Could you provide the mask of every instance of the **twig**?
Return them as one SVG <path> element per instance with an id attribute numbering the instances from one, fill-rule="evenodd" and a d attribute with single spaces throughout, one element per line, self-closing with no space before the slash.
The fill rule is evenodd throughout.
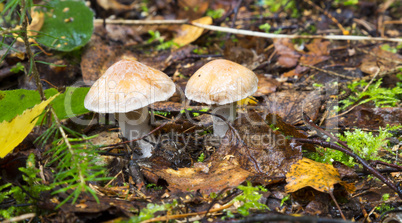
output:
<path id="1" fill-rule="evenodd" d="M 338 27 L 342 32 L 344 35 L 348 35 L 349 33 L 349 31 L 344 28 L 339 22 L 339 21 L 330 14 L 324 10 L 320 7 L 315 4 L 311 1 L 309 0 L 305 0 L 305 2 L 309 4 L 309 5 L 313 7 L 317 10 L 321 12 L 333 21 Z"/>
<path id="2" fill-rule="evenodd" d="M 274 214 L 270 213 L 268 214 L 261 214 L 255 215 L 238 220 L 233 220 L 229 222 L 234 223 L 244 223 L 265 222 L 286 222 L 313 223 L 352 223 L 351 221 L 347 221 L 340 219 L 335 219 L 323 218 L 312 216 L 299 216 L 285 215 L 281 215 L 276 213 Z"/>
<path id="3" fill-rule="evenodd" d="M 315 36 L 313 35 L 281 34 L 277 34 L 261 32 L 239 29 L 210 25 L 206 25 L 198 23 L 194 23 L 190 22 L 191 25 L 209 30 L 225 32 L 230 33 L 243 35 L 260 37 L 267 38 L 278 38 L 301 39 L 316 39 L 339 40 L 355 40 L 359 41 L 363 40 L 372 41 L 381 41 L 398 42 L 402 42 L 402 39 L 398 38 L 366 37 L 368 36 L 354 36 L 350 35 L 346 36 L 342 35 L 319 35 Z M 169 25 L 188 24 L 188 20 L 116 20 L 106 19 L 104 23 L 109 24 L 132 25 Z M 100 19 L 95 19 L 93 23 L 103 23 L 104 20 Z"/>
<path id="4" fill-rule="evenodd" d="M 322 69 L 315 66 L 310 65 L 299 62 L 299 65 L 302 66 L 308 67 L 312 69 L 318 70 L 318 71 L 322 72 L 335 76 L 340 77 L 346 79 L 352 80 L 356 78 L 352 77 L 336 73 L 336 72 L 331 71 Z"/>
<path id="5" fill-rule="evenodd" d="M 203 28 L 209 30 L 215 31 L 226 32 L 236 34 L 249 36 L 253 36 L 267 38 L 277 38 L 300 39 L 316 39 L 339 40 L 355 40 L 360 41 L 364 40 L 371 41 L 381 41 L 398 42 L 402 42 L 402 39 L 398 38 L 388 38 L 376 37 L 358 36 L 354 36 L 350 35 L 346 36 L 342 35 L 326 35 L 316 36 L 312 35 L 282 34 L 277 34 L 261 32 L 230 28 L 211 25 L 206 25 L 198 23 L 192 23 L 191 24 L 197 27 Z"/>
<path id="6" fill-rule="evenodd" d="M 42 83 L 41 84 L 39 73 L 36 66 L 34 58 L 34 55 L 30 47 L 29 39 L 27 33 L 28 21 L 26 17 L 25 19 L 26 11 L 26 4 L 25 0 L 21 0 L 20 5 L 21 3 L 21 18 L 23 19 L 22 24 L 22 28 L 20 29 L 24 32 L 21 32 L 22 38 L 25 44 L 26 52 L 30 61 L 31 69 L 32 69 L 32 73 L 35 79 L 37 88 L 39 93 L 41 97 L 41 100 L 45 102 L 46 98 L 44 94 Z"/>
<path id="7" fill-rule="evenodd" d="M 202 212 L 190 213 L 174 215 L 170 215 L 166 216 L 158 217 L 144 221 L 144 223 L 154 222 L 165 221 L 176 219 L 183 218 L 187 217 L 200 215 L 208 213 L 208 212 L 209 211 L 200 211 Z M 228 208 L 232 206 L 234 202 L 229 202 L 229 203 L 219 208 L 214 209 L 210 210 L 209 213 L 211 213 L 221 211 Z"/>
<path id="8" fill-rule="evenodd" d="M 333 191 L 330 191 L 329 193 L 334 202 L 340 213 L 343 220 L 347 220 L 346 219 L 337 201 L 336 200 L 336 199 L 333 194 Z"/>
<path id="9" fill-rule="evenodd" d="M 116 20 L 108 19 L 105 20 L 101 19 L 95 19 L 94 22 L 94 24 L 101 24 L 105 21 L 106 24 L 125 25 L 176 25 L 185 24 L 189 21 L 185 19 L 183 20 L 126 20 L 120 19 Z"/>
<path id="10" fill-rule="evenodd" d="M 25 17 L 26 8 L 26 4 L 25 0 L 21 0 L 21 13 L 23 21 L 22 24 L 22 36 L 26 49 L 27 54 L 29 59 L 31 63 L 32 74 L 35 79 L 38 90 L 42 101 L 46 100 L 46 98 L 44 94 L 43 87 L 41 82 L 39 73 L 37 69 L 35 60 L 34 59 L 34 55 L 30 47 L 29 38 L 28 40 L 27 30 L 28 22 L 26 18 Z M 55 111 L 51 105 L 49 105 L 50 109 L 51 112 L 53 116 L 57 126 L 68 149 L 72 156 L 73 158 L 75 153 L 68 139 L 67 135 L 62 127 L 61 123 L 56 114 Z M 82 173 L 82 171 L 79 171 L 79 180 L 81 184 L 85 184 L 85 178 Z"/>
<path id="11" fill-rule="evenodd" d="M 8 223 L 22 221 L 29 219 L 33 220 L 32 219 L 37 215 L 34 213 L 26 213 L 28 214 L 24 214 L 16 217 L 13 217 L 9 219 L 3 221 L 3 223 Z"/>
<path id="12" fill-rule="evenodd" d="M 237 17 L 239 9 L 243 1 L 244 0 L 239 0 L 235 3 L 236 5 L 234 6 L 233 13 L 232 23 L 230 27 L 233 28 L 235 27 L 235 24 Z M 230 36 L 229 32 L 226 37 L 228 40 Z"/>
<path id="13" fill-rule="evenodd" d="M 368 87 L 372 84 L 380 72 L 381 70 L 381 68 L 378 68 L 377 72 L 376 72 L 370 81 L 365 87 L 362 92 L 363 92 L 367 91 Z"/>
<path id="14" fill-rule="evenodd" d="M 346 143 L 340 140 L 331 134 L 327 132 L 323 129 L 315 124 L 309 116 L 304 112 L 303 111 L 302 118 L 305 124 L 309 127 L 314 129 L 319 133 L 322 135 L 324 135 L 336 142 L 340 144 L 344 147 L 350 151 L 352 151 L 353 150 L 349 149 Z"/>
<path id="15" fill-rule="evenodd" d="M 314 144 L 333 149 L 340 151 L 352 157 L 371 173 L 387 185 L 398 194 L 401 199 L 402 197 L 402 191 L 390 180 L 385 177 L 375 169 L 369 165 L 368 165 L 366 161 L 348 149 L 342 147 L 336 144 L 318 139 L 295 138 L 294 138 L 291 138 L 292 140 L 304 143 L 309 143 Z"/>

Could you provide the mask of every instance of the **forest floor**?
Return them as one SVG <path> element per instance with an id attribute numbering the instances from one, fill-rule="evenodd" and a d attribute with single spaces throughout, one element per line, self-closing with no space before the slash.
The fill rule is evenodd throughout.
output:
<path id="1" fill-rule="evenodd" d="M 86 93 L 68 99 L 67 93 L 63 94 L 64 107 L 58 108 L 54 100 L 55 111 L 63 110 L 67 115 L 59 122 L 45 119 L 10 153 L 0 161 L 0 208 L 27 222 L 29 218 L 39 222 L 165 222 L 169 221 L 188 222 L 402 222 L 401 152 L 402 148 L 402 4 L 398 1 L 349 0 L 327 1 L 222 0 L 210 1 L 193 0 L 159 1 L 92 0 L 87 2 L 95 16 L 93 34 L 85 46 L 69 52 L 32 45 L 36 60 L 46 63 L 36 63 L 44 89 L 53 88 L 62 93 L 78 88 Z M 152 131 L 149 136 L 155 144 L 151 158 L 135 159 L 141 153 L 136 142 L 130 142 L 120 134 L 114 114 L 100 114 L 83 109 L 85 95 L 89 88 L 111 66 L 122 59 L 135 60 L 166 73 L 176 85 L 176 92 L 167 100 L 150 104 Z M 247 98 L 237 102 L 237 119 L 231 123 L 224 138 L 213 135 L 213 112 L 216 107 L 188 100 L 184 94 L 189 78 L 202 66 L 214 59 L 226 59 L 242 65 L 253 71 L 258 78 L 258 89 Z M 4 38 L 5 43 L 12 44 L 15 51 L 1 51 L 4 57 L 0 65 L 0 108 L 12 110 L 14 105 L 1 102 L 8 91 L 20 89 L 37 90 L 35 79 L 25 74 L 31 70 L 24 42 L 14 42 L 12 37 Z M 32 189 L 19 167 L 27 167 L 28 154 L 35 154 L 35 163 L 30 178 L 49 188 Z M 60 133 L 53 135 L 62 125 L 71 143 Z M 76 162 L 77 168 L 60 166 L 62 162 Z M 85 175 L 68 176 L 68 173 L 83 173 L 82 168 L 89 168 Z M 81 110 L 69 116 L 66 107 Z M 22 104 L 25 93 L 13 102 Z M 92 156 L 100 157 L 101 161 L 89 162 Z M 51 140 L 34 141 L 42 135 Z M 20 65 L 24 66 L 17 73 L 11 70 Z M 84 151 L 91 146 L 95 154 Z M 76 154 L 84 158 L 74 161 Z"/>

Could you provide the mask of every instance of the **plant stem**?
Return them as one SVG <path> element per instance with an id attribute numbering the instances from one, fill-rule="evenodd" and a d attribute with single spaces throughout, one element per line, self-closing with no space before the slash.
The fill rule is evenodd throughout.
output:
<path id="1" fill-rule="evenodd" d="M 29 39 L 27 34 L 28 20 L 26 17 L 26 4 L 25 0 L 21 0 L 20 2 L 21 6 L 21 12 L 22 26 L 21 31 L 22 38 L 25 44 L 26 51 L 28 58 L 30 61 L 30 66 L 32 70 L 32 75 L 34 76 L 38 90 L 39 93 L 42 101 L 46 100 L 44 93 L 42 84 L 40 80 L 39 72 L 38 72 L 34 58 L 34 55 L 30 47 Z"/>
<path id="2" fill-rule="evenodd" d="M 35 79 L 37 88 L 40 95 L 42 101 L 46 100 L 42 84 L 40 80 L 39 72 L 38 72 L 34 58 L 34 55 L 31 49 L 27 33 L 28 22 L 26 18 L 25 17 L 26 8 L 26 4 L 25 0 L 21 0 L 20 5 L 21 3 L 21 13 L 23 21 L 22 22 L 22 32 L 21 32 L 24 43 L 25 44 L 26 52 L 30 61 L 32 72 L 32 74 Z M 53 107 L 49 104 L 50 110 L 53 116 L 57 126 L 68 149 L 71 154 L 73 159 L 74 159 L 75 155 L 74 151 L 68 139 L 67 135 L 62 127 L 61 123 L 56 114 Z M 79 169 L 79 180 L 81 184 L 85 184 L 85 179 L 82 173 L 82 169 Z"/>

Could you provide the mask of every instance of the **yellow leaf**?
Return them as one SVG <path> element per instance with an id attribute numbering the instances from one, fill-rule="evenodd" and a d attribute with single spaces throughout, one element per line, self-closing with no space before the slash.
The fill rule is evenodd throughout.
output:
<path id="1" fill-rule="evenodd" d="M 182 25 L 179 31 L 177 36 L 173 40 L 173 42 L 181 46 L 187 45 L 188 44 L 194 41 L 199 38 L 204 30 L 203 28 L 195 27 L 197 26 L 187 25 Z M 193 22 L 202 24 L 207 25 L 211 25 L 212 23 L 212 18 L 208 16 L 192 21 Z"/>
<path id="2" fill-rule="evenodd" d="M 35 36 L 39 33 L 35 31 L 40 31 L 44 23 L 44 18 L 45 20 L 44 14 L 43 12 L 38 10 L 38 7 L 32 7 L 31 11 L 31 15 L 32 19 L 27 28 L 27 33 L 30 42 L 33 42 L 33 39 L 29 37 L 31 37 Z M 22 38 L 17 38 L 17 41 L 22 42 L 24 42 Z M 21 26 L 20 26 L 15 27 L 20 30 Z M 14 36 L 19 36 L 16 34 L 14 34 Z"/>
<path id="3" fill-rule="evenodd" d="M 4 121 L 0 124 L 0 158 L 4 157 L 23 141 L 25 137 L 29 134 L 35 125 L 40 115 L 48 104 L 59 94 L 57 94 L 52 97 L 45 101 L 44 101 L 30 109 L 25 110 L 21 115 L 17 116 L 12 120 L 10 122 Z"/>
<path id="4" fill-rule="evenodd" d="M 237 105 L 241 106 L 246 105 L 250 105 L 248 104 L 255 105 L 258 103 L 258 102 L 256 98 L 252 96 L 248 96 L 248 97 L 243 99 L 239 101 L 237 101 Z"/>
<path id="5" fill-rule="evenodd" d="M 326 164 L 317 162 L 306 158 L 300 159 L 299 162 L 291 166 L 290 171 L 286 175 L 286 181 L 289 183 L 285 186 L 285 190 L 287 193 L 296 191 L 302 188 L 309 186 L 317 190 L 322 192 L 329 193 L 334 190 L 334 184 L 343 182 L 342 181 L 339 174 L 336 168 L 331 165 Z"/>

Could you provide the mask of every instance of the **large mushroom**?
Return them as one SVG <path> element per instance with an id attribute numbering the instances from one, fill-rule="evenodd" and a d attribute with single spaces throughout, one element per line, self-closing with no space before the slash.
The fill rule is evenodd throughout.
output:
<path id="1" fill-rule="evenodd" d="M 150 117 L 148 109 L 148 105 L 158 101 L 164 101 L 173 95 L 175 91 L 175 85 L 171 79 L 163 72 L 147 66 L 137 61 L 129 59 L 125 59 L 115 63 L 93 84 L 86 97 L 83 105 L 89 110 L 100 113 L 114 113 L 121 129 L 123 136 L 129 140 L 137 139 L 150 132 L 151 128 L 149 121 Z M 150 157 L 153 145 L 144 140 L 139 140 L 137 145 L 142 149 L 142 155 L 137 158 Z M 147 137 L 147 141 L 152 141 L 152 137 Z"/>
<path id="2" fill-rule="evenodd" d="M 231 61 L 223 59 L 218 59 L 209 62 L 203 66 L 192 75 L 188 82 L 185 90 L 185 94 L 188 99 L 214 106 L 212 112 L 222 116 L 232 123 L 236 119 L 236 102 L 245 98 L 253 94 L 257 89 L 258 79 L 254 72 L 241 65 Z M 214 135 L 221 137 L 224 137 L 229 127 L 220 117 L 213 116 L 213 123 Z"/>

